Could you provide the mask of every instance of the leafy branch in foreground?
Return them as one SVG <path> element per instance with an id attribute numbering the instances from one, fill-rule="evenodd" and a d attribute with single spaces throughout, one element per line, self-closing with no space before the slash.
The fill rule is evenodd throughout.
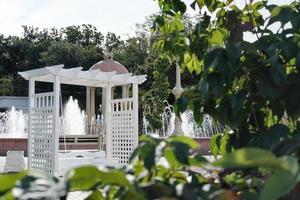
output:
<path id="1" fill-rule="evenodd" d="M 298 194 L 290 192 L 297 186 L 300 180 L 299 165 L 297 159 L 291 156 L 287 156 L 277 157 L 269 151 L 255 148 L 249 148 L 241 149 L 226 155 L 212 163 L 208 162 L 206 158 L 197 153 L 198 143 L 193 139 L 186 137 L 172 137 L 165 140 L 159 140 L 145 136 L 141 137 L 140 145 L 136 150 L 132 157 L 131 163 L 127 167 L 117 168 L 86 166 L 76 168 L 68 172 L 64 178 L 59 179 L 29 172 L 24 172 L 13 174 L 8 174 L 0 175 L 1 183 L 8 183 L 0 186 L 0 194 L 2 199 L 12 199 L 16 198 L 25 199 L 52 199 L 59 198 L 64 199 L 73 192 L 78 191 L 90 192 L 86 199 L 162 199 L 166 198 L 181 199 L 276 199 L 283 197 L 290 199 L 291 195 Z"/>
<path id="2" fill-rule="evenodd" d="M 196 118 L 200 119 L 203 114 L 208 114 L 221 123 L 230 127 L 230 143 L 235 149 L 247 146 L 258 147 L 268 149 L 281 140 L 290 138 L 294 135 L 299 133 L 299 124 L 300 110 L 298 104 L 300 97 L 299 93 L 300 85 L 300 78 L 299 74 L 300 66 L 300 6 L 299 2 L 293 2 L 289 5 L 269 5 L 267 1 L 251 1 L 242 8 L 237 7 L 233 1 L 205 1 L 199 0 L 192 3 L 191 7 L 197 11 L 196 25 L 187 31 L 183 21 L 186 11 L 180 0 L 160 0 L 161 15 L 157 16 L 152 28 L 155 33 L 161 36 L 153 46 L 157 54 L 168 59 L 172 63 L 179 62 L 183 72 L 186 68 L 191 72 L 196 72 L 200 76 L 199 81 L 190 91 L 186 91 L 185 96 L 189 103 L 188 108 L 192 109 Z M 262 13 L 263 8 L 266 12 L 263 17 Z"/>

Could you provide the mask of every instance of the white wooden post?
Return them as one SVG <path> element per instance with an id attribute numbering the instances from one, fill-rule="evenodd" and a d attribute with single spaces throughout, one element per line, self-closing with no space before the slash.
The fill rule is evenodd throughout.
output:
<path id="1" fill-rule="evenodd" d="M 91 98 L 90 92 L 90 88 L 88 85 L 86 88 L 86 111 L 88 123 L 89 125 L 89 122 L 91 114 L 89 113 L 91 113 L 90 110 L 90 101 L 91 103 L 90 96 Z"/>
<path id="2" fill-rule="evenodd" d="M 54 109 L 54 128 L 53 132 L 54 136 L 54 141 L 51 141 L 54 143 L 53 148 L 54 146 L 53 152 L 54 170 L 53 174 L 57 174 L 59 171 L 59 158 L 58 160 L 59 154 L 59 139 L 60 123 L 59 114 L 60 116 L 59 110 L 60 112 L 60 100 L 59 102 L 60 94 L 60 80 L 59 76 L 54 76 L 53 88 L 54 98 L 54 105 L 53 103 Z"/>
<path id="3" fill-rule="evenodd" d="M 134 137 L 133 135 L 134 141 L 134 147 L 136 148 L 138 145 L 138 119 L 139 121 L 138 112 L 138 84 L 134 83 L 136 84 L 133 84 L 132 96 L 133 100 L 133 105 L 134 117 L 134 121 L 133 119 L 134 127 L 133 125 L 134 129 L 133 131 Z"/>
<path id="4" fill-rule="evenodd" d="M 112 87 L 111 90 L 111 99 L 113 100 L 114 99 L 114 95 L 115 87 Z"/>
<path id="5" fill-rule="evenodd" d="M 128 85 L 123 85 L 122 88 L 122 98 L 128 98 L 129 97 L 128 92 Z"/>
<path id="6" fill-rule="evenodd" d="M 108 163 L 111 164 L 112 162 L 112 140 L 111 123 L 111 91 L 112 89 L 110 85 L 108 85 L 105 89 L 105 125 L 106 143 L 106 154 Z"/>
<path id="7" fill-rule="evenodd" d="M 106 88 L 102 87 L 102 103 L 101 107 L 102 111 L 102 114 L 105 120 L 105 114 L 106 104 L 105 99 L 106 101 L 106 95 L 105 97 L 106 94 L 105 89 Z"/>
<path id="8" fill-rule="evenodd" d="M 90 101 L 90 105 L 91 119 L 95 116 L 95 92 L 96 88 L 95 87 L 91 87 L 91 94 Z"/>
<path id="9" fill-rule="evenodd" d="M 28 163 L 28 169 L 32 168 L 31 167 L 31 144 L 32 140 L 31 136 L 32 124 L 32 109 L 34 106 L 34 100 L 33 96 L 35 93 L 35 82 L 31 77 L 29 80 L 29 94 L 28 92 L 29 100 L 29 110 L 28 108 L 29 114 L 29 127 L 27 143 L 28 147 L 27 151 Z"/>

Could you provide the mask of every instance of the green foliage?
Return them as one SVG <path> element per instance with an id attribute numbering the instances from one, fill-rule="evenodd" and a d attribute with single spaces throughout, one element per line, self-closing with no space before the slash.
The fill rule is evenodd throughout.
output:
<path id="1" fill-rule="evenodd" d="M 140 145 L 134 152 L 127 167 L 119 168 L 82 167 L 71 170 L 64 179 L 59 180 L 52 177 L 29 173 L 25 176 L 21 174 L 0 175 L 0 180 L 9 182 L 0 191 L 5 199 L 20 198 L 26 196 L 33 199 L 66 197 L 69 191 L 91 191 L 90 196 L 86 199 L 262 199 L 297 199 L 299 195 L 300 180 L 299 175 L 299 117 L 300 113 L 299 104 L 300 34 L 299 1 L 284 6 L 268 5 L 267 1 L 251 1 L 242 8 L 235 6 L 231 0 L 225 1 L 215 0 L 211 1 L 201 0 L 194 1 L 191 6 L 200 11 L 195 26 L 188 27 L 184 20 L 186 9 L 185 3 L 180 0 L 158 0 L 161 12 L 153 21 L 152 31 L 154 36 L 153 53 L 159 57 L 149 56 L 142 49 L 147 46 L 142 37 L 121 42 L 117 36 L 112 35 L 106 47 L 128 63 L 134 62 L 122 48 L 127 47 L 133 51 L 141 53 L 138 67 L 140 71 L 147 71 L 154 86 L 152 90 L 145 92 L 143 102 L 150 102 L 154 105 L 149 115 L 156 124 L 155 117 L 161 112 L 163 98 L 167 99 L 169 86 L 167 83 L 173 76 L 166 77 L 162 74 L 170 72 L 166 66 L 178 63 L 182 69 L 196 74 L 189 75 L 187 79 L 193 84 L 178 101 L 175 109 L 178 114 L 188 108 L 193 110 L 197 121 L 201 122 L 202 114 L 209 114 L 227 127 L 226 132 L 213 137 L 210 143 L 211 152 L 216 156 L 221 154 L 221 158 L 211 164 L 197 152 L 197 142 L 185 137 L 172 137 L 165 140 L 160 140 L 144 136 L 140 137 Z M 51 54 L 45 54 L 43 60 L 37 60 L 39 50 L 47 51 L 52 48 L 60 49 L 64 54 L 77 55 L 75 62 L 83 62 L 87 47 L 95 55 L 103 53 L 97 47 L 103 40 L 90 40 L 93 29 L 84 34 L 84 28 L 70 27 L 60 34 L 54 31 L 48 32 L 40 32 L 27 26 L 24 39 L 0 36 L 1 42 L 0 71 L 11 73 L 25 65 L 24 60 L 29 63 L 51 62 Z M 252 33 L 256 38 L 249 42 L 243 36 L 246 31 Z M 281 24 L 276 31 L 270 28 L 275 22 Z M 26 59 L 28 46 L 31 50 L 30 59 Z M 262 16 L 262 9 L 268 10 L 267 17 Z M 152 64 L 149 68 L 145 67 L 146 63 Z"/>
<path id="2" fill-rule="evenodd" d="M 236 148 L 247 146 L 257 146 L 268 149 L 280 140 L 288 138 L 294 132 L 298 131 L 294 129 L 287 131 L 287 127 L 296 122 L 300 116 L 299 107 L 296 102 L 299 102 L 299 69 L 297 63 L 299 59 L 298 53 L 300 49 L 299 24 L 299 3 L 295 2 L 290 5 L 279 6 L 273 5 L 268 5 L 266 1 L 248 2 L 244 8 L 239 8 L 230 1 L 225 2 L 216 0 L 217 1 L 194 1 L 191 7 L 200 9 L 200 15 L 197 19 L 196 25 L 187 32 L 184 27 L 183 17 L 185 13 L 184 9 L 179 10 L 175 8 L 177 4 L 173 2 L 173 6 L 168 5 L 173 1 L 160 1 L 159 5 L 166 4 L 167 9 L 161 6 L 162 13 L 154 20 L 153 31 L 160 35 L 153 46 L 154 50 L 174 63 L 178 62 L 182 69 L 186 68 L 190 71 L 199 73 L 199 83 L 194 85 L 198 88 L 199 95 L 189 99 L 189 107 L 198 115 L 208 114 L 231 129 L 230 142 Z M 246 31 L 253 34 L 251 43 L 243 35 Z M 276 30 L 270 28 L 273 23 L 278 23 L 282 25 Z M 263 8 L 270 12 L 263 18 L 261 12 Z M 272 135 L 272 140 L 267 140 L 270 135 Z M 284 26 L 288 22 L 292 26 Z M 284 118 L 285 112 L 288 117 Z"/>
<path id="3" fill-rule="evenodd" d="M 151 70 L 150 80 L 153 79 L 151 84 L 149 90 L 144 93 L 141 100 L 144 106 L 143 111 L 144 115 L 150 124 L 150 129 L 155 130 L 161 130 L 163 123 L 162 125 L 161 115 L 164 111 L 166 104 L 165 100 L 169 98 L 170 92 L 170 85 L 168 76 L 166 76 L 170 68 L 165 60 L 150 58 L 147 60 L 145 65 L 148 65 L 152 71 Z"/>
<path id="4" fill-rule="evenodd" d="M 118 168 L 107 168 L 103 167 L 99 168 L 94 166 L 84 166 L 73 169 L 68 172 L 63 179 L 59 179 L 29 172 L 25 172 L 0 175 L 1 183 L 5 182 L 5 185 L 1 185 L 0 194 L 2 199 L 55 199 L 57 198 L 66 199 L 71 192 L 80 191 L 90 192 L 90 195 L 85 199 L 209 199 L 259 199 L 263 200 L 267 199 L 274 200 L 279 198 L 288 199 L 293 199 L 289 195 L 300 181 L 299 170 L 300 170 L 298 161 L 294 157 L 288 156 L 277 157 L 269 151 L 256 148 L 250 148 L 240 149 L 228 154 L 224 154 L 222 158 L 212 163 L 214 165 L 222 168 L 221 170 L 217 168 L 212 168 L 207 160 L 196 151 L 199 145 L 196 141 L 190 138 L 182 136 L 176 137 L 171 137 L 165 140 L 160 140 L 143 135 L 140 139 L 140 144 L 132 156 L 131 161 L 126 167 Z"/>
<path id="5" fill-rule="evenodd" d="M 216 166 L 229 167 L 233 167 L 240 168 L 244 167 L 246 168 L 259 166 L 260 167 L 266 168 L 272 170 L 276 170 L 285 171 L 290 173 L 294 175 L 298 173 L 298 163 L 296 159 L 292 157 L 286 157 L 278 158 L 269 151 L 256 148 L 248 148 L 244 149 L 239 149 L 229 154 L 223 155 L 223 157 L 214 163 Z"/>
<path id="6" fill-rule="evenodd" d="M 280 142 L 273 146 L 272 151 L 273 151 L 275 155 L 280 156 L 288 154 L 293 154 L 299 150 L 300 146 L 300 136 L 298 135 L 297 135 L 292 138 L 287 139 Z"/>
<path id="7" fill-rule="evenodd" d="M 62 35 L 64 35 L 66 37 L 64 38 L 66 42 L 74 44 L 78 44 L 85 47 L 86 46 L 100 46 L 102 43 L 104 39 L 104 37 L 97 29 L 97 28 L 89 24 L 84 24 L 81 26 L 69 26 L 65 28 L 62 29 Z"/>
<path id="8" fill-rule="evenodd" d="M 231 150 L 230 135 L 226 133 L 227 134 L 221 135 L 223 134 L 217 134 L 211 137 L 210 144 L 210 151 L 215 158 L 218 156 L 216 155 L 223 155 L 227 153 L 231 152 Z"/>
<path id="9" fill-rule="evenodd" d="M 148 119 L 152 129 L 157 129 L 162 126 L 158 117 L 162 112 L 162 110 L 165 105 L 163 101 L 169 97 L 169 80 L 172 76 L 169 70 L 169 63 L 157 59 L 150 50 L 150 45 L 153 41 L 153 37 L 150 34 L 150 29 L 152 16 L 145 23 L 137 25 L 138 31 L 136 35 L 125 40 L 118 35 L 110 32 L 104 37 L 102 33 L 95 27 L 89 24 L 85 24 L 78 26 L 70 26 L 59 29 L 54 28 L 48 29 L 42 29 L 30 26 L 23 26 L 23 35 L 19 37 L 15 36 L 4 36 L 0 34 L 0 95 L 5 95 L 26 96 L 28 91 L 27 84 L 16 72 L 42 67 L 50 65 L 64 64 L 66 68 L 82 66 L 84 70 L 88 70 L 91 66 L 104 58 L 104 54 L 111 53 L 114 59 L 123 64 L 132 74 L 146 74 L 148 78 L 147 83 L 143 84 L 140 89 L 140 93 L 142 97 L 140 105 L 140 113 L 144 112 Z M 79 100 L 80 106 L 84 107 L 84 95 L 85 89 L 68 85 L 64 85 L 62 90 L 63 102 L 71 95 L 75 98 Z M 49 86 L 44 84 L 37 84 L 37 91 L 49 91 Z M 149 111 L 145 109 L 145 103 L 150 106 L 154 105 L 155 109 Z"/>
<path id="10" fill-rule="evenodd" d="M 79 191 L 92 191 L 91 195 L 86 199 L 114 199 L 118 198 L 125 199 L 140 199 L 172 197 L 181 196 L 174 188 L 187 182 L 187 175 L 177 170 L 190 166 L 190 162 L 197 163 L 205 163 L 206 159 L 200 159 L 200 155 L 197 156 L 191 151 L 198 146 L 198 143 L 190 138 L 184 137 L 170 138 L 165 141 L 161 141 L 145 136 L 140 139 L 141 144 L 132 157 L 132 162 L 125 168 L 114 169 L 112 168 L 100 168 L 89 166 L 80 167 L 72 170 L 60 181 L 54 178 L 44 176 L 37 174 L 27 174 L 23 173 L 19 174 L 3 175 L 0 176 L 1 180 L 6 180 L 9 175 L 11 183 L 2 190 L 2 195 L 13 190 L 12 194 L 16 197 L 20 197 L 39 198 L 62 197 L 66 196 L 68 192 Z M 170 157 L 163 157 L 170 153 L 174 154 Z M 21 179 L 16 183 L 14 182 L 18 179 Z M 176 154 L 171 150 L 175 150 Z M 31 195 L 28 191 L 32 191 Z"/>
<path id="11" fill-rule="evenodd" d="M 17 180 L 18 180 L 24 177 L 27 174 L 24 172 L 19 172 L 21 173 L 13 174 L 4 174 L 0 176 L 0 181 L 2 184 L 0 186 L 0 196 L 6 193 L 11 191 L 11 190 L 15 185 Z"/>
<path id="12" fill-rule="evenodd" d="M 200 14 L 195 24 L 188 32 L 184 29 L 183 17 L 186 11 L 185 9 L 177 9 L 178 5 L 184 1 L 158 1 L 162 12 L 153 22 L 152 31 L 159 35 L 153 47 L 156 52 L 173 63 L 178 63 L 184 71 L 185 67 L 190 72 L 195 72 L 199 74 L 199 82 L 190 87 L 183 99 L 188 99 L 187 103 L 178 102 L 177 115 L 187 107 L 194 111 L 197 121 L 201 122 L 201 115 L 208 114 L 226 126 L 225 133 L 213 136 L 210 142 L 210 149 L 213 156 L 222 155 L 222 158 L 214 163 L 216 165 L 227 169 L 234 172 L 225 176 L 223 180 L 227 186 L 235 185 L 240 192 L 242 199 L 278 199 L 283 197 L 294 199 L 293 194 L 298 194 L 295 190 L 299 184 L 299 121 L 299 89 L 300 85 L 299 66 L 300 37 L 299 33 L 300 5 L 297 1 L 281 6 L 269 5 L 267 1 L 250 1 L 242 8 L 237 7 L 233 1 L 215 1 L 196 0 L 190 6 Z M 248 182 L 253 181 L 252 176 L 260 180 L 260 187 L 249 186 Z M 245 35 L 246 31 L 251 33 L 253 38 L 249 41 Z M 262 13 L 263 9 L 268 11 L 263 17 Z M 275 23 L 281 25 L 276 27 Z"/>
<path id="13" fill-rule="evenodd" d="M 252 148 L 248 148 L 244 149 L 239 149 L 234 152 L 224 156 L 224 157 L 214 163 L 215 165 L 224 167 L 237 168 L 250 168 L 257 167 L 267 169 L 273 172 L 265 182 L 260 194 L 260 199 L 277 199 L 291 192 L 291 191 L 300 180 L 299 172 L 299 164 L 296 158 L 289 156 L 278 158 L 270 152 L 265 150 Z M 225 181 L 228 182 L 238 184 L 244 183 L 244 179 L 236 178 L 236 174 L 232 174 L 225 177 Z"/>
<path id="14" fill-rule="evenodd" d="M 297 175 L 292 175 L 286 172 L 281 171 L 273 173 L 266 182 L 264 187 L 261 192 L 260 199 L 270 200 L 275 199 L 277 199 L 289 193 L 295 186 L 300 179 L 299 175 L 299 171 Z"/>
<path id="15" fill-rule="evenodd" d="M 105 46 L 107 52 L 114 52 L 114 50 L 118 48 L 123 43 L 120 37 L 113 33 L 109 32 L 108 34 L 107 32 Z"/>
<path id="16" fill-rule="evenodd" d="M 59 179 L 55 177 L 50 177 L 45 175 L 32 172 L 29 172 L 29 173 L 18 181 L 12 191 L 12 193 L 15 197 L 17 199 L 25 198 L 30 199 L 41 199 L 46 196 L 47 196 L 48 199 L 55 199 L 56 196 L 61 196 L 65 195 L 65 189 L 64 184 L 59 183 Z"/>
<path id="17" fill-rule="evenodd" d="M 13 78 L 9 76 L 5 76 L 1 78 L 0 79 L 0 94 L 1 96 L 8 95 L 12 94 L 13 90 L 12 84 L 13 80 Z"/>

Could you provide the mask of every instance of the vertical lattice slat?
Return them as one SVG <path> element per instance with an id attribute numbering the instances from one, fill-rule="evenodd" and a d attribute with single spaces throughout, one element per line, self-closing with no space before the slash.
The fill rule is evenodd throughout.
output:
<path id="1" fill-rule="evenodd" d="M 31 109 L 31 114 L 30 139 L 29 143 L 30 147 L 29 156 L 30 161 L 29 168 L 32 170 L 39 171 L 48 174 L 54 174 L 55 167 L 54 158 L 53 145 L 54 135 L 53 130 L 54 122 L 54 118 L 53 111 L 54 113 L 53 96 L 53 92 L 49 93 L 41 93 L 32 95 L 33 101 L 33 105 Z"/>

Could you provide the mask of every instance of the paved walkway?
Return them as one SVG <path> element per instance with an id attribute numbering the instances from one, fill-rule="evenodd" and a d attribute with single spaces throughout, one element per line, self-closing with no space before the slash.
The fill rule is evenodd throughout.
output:
<path id="1" fill-rule="evenodd" d="M 105 152 L 103 151 L 98 151 L 78 150 L 74 150 L 76 151 L 71 151 L 61 152 L 59 155 L 59 174 L 62 175 L 72 168 L 82 165 L 96 165 L 98 166 L 103 165 L 106 163 Z M 3 173 L 6 160 L 6 157 L 0 157 L 0 173 Z M 27 166 L 27 157 L 25 157 L 25 166 Z"/>
<path id="2" fill-rule="evenodd" d="M 59 174 L 63 175 L 64 174 L 70 169 L 81 165 L 93 165 L 100 166 L 105 164 L 106 162 L 105 153 L 102 151 L 88 151 L 77 150 L 73 151 L 68 151 L 60 153 L 59 162 Z M 72 192 L 68 194 L 68 196 L 67 200 L 82 200 L 86 198 L 87 196 L 91 194 L 91 192 Z M 3 173 L 6 160 L 6 157 L 0 157 L 0 173 Z M 25 166 L 27 166 L 27 157 L 25 157 Z"/>

